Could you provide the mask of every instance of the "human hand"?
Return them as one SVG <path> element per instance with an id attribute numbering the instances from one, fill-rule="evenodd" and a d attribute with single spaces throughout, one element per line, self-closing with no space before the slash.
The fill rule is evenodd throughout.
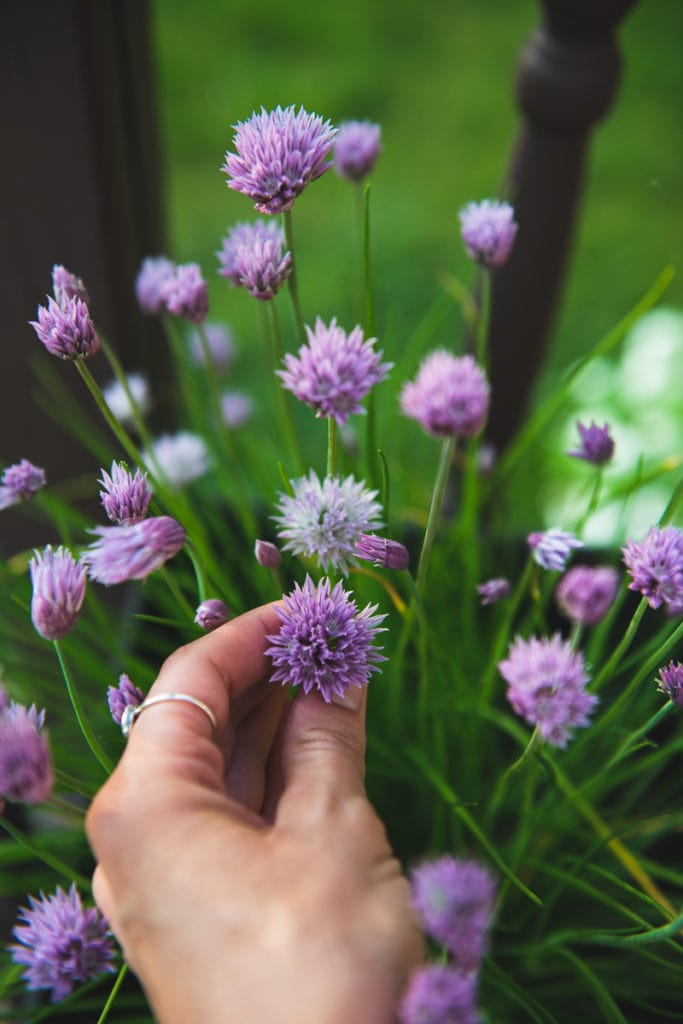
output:
<path id="1" fill-rule="evenodd" d="M 264 656 L 266 634 L 277 632 L 281 623 L 272 605 L 249 612 L 175 652 L 164 664 L 150 693 L 183 692 L 199 698 L 214 711 L 219 725 L 215 739 L 207 715 L 187 703 L 161 703 L 139 716 L 118 767 L 93 801 L 87 820 L 88 835 L 98 864 L 94 877 L 94 894 L 146 991 L 160 1024 L 334 1024 L 352 1021 L 374 1024 L 390 1022 L 410 969 L 422 959 L 422 940 L 410 910 L 407 886 L 364 789 L 365 688 L 352 687 L 342 705 L 326 705 L 317 693 L 299 694 L 290 703 L 286 689 L 267 683 L 271 662 Z"/>

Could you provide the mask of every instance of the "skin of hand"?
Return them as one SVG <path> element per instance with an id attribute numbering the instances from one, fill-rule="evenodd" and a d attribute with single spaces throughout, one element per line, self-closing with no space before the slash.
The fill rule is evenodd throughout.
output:
<path id="1" fill-rule="evenodd" d="M 343 701 L 328 706 L 316 692 L 290 699 L 286 688 L 267 683 L 270 667 L 265 636 L 279 631 L 280 621 L 272 605 L 250 611 L 174 653 L 166 660 L 149 695 L 177 691 L 195 696 L 212 708 L 219 722 L 216 736 L 205 713 L 184 702 L 164 702 L 143 712 L 134 725 L 119 765 L 95 798 L 87 816 L 87 832 L 97 863 L 93 883 L 96 902 L 108 919 L 161 1024 L 390 1024 L 411 970 L 423 959 L 422 938 L 410 908 L 408 885 L 388 844 L 383 826 L 366 798 L 364 782 L 366 688 L 351 687 Z"/>

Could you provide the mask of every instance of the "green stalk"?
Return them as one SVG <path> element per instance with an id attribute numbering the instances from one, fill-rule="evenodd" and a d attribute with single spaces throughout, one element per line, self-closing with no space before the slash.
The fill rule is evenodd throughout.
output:
<path id="1" fill-rule="evenodd" d="M 338 470 L 339 440 L 337 424 L 333 416 L 327 417 L 328 427 L 327 457 L 326 464 L 326 472 L 328 476 L 335 476 Z"/>
<path id="2" fill-rule="evenodd" d="M 60 640 L 54 640 L 53 644 L 65 682 L 69 697 L 82 733 L 93 755 L 108 775 L 113 772 L 114 766 L 97 739 L 86 716 L 74 681 L 64 656 Z"/>
<path id="3" fill-rule="evenodd" d="M 198 605 L 207 599 L 208 586 L 205 572 L 198 556 L 193 546 L 190 541 L 186 541 L 184 547 L 192 563 L 196 579 L 198 595 Z"/>
<path id="4" fill-rule="evenodd" d="M 117 995 L 126 976 L 128 970 L 128 966 L 125 961 L 121 966 L 118 973 L 111 991 L 107 1000 L 98 1019 L 97 1024 L 104 1024 L 115 1001 Z"/>
<path id="5" fill-rule="evenodd" d="M 90 800 L 94 797 L 96 790 L 80 780 L 60 770 L 55 768 L 54 773 L 55 781 L 62 786 Z"/>
<path id="6" fill-rule="evenodd" d="M 622 639 L 613 652 L 611 656 L 597 675 L 591 684 L 590 689 L 597 692 L 601 687 L 611 676 L 618 666 L 623 656 L 629 648 L 634 638 L 641 620 L 648 606 L 647 598 L 643 597 L 638 605 Z"/>
<path id="7" fill-rule="evenodd" d="M 130 389 L 127 377 L 123 369 L 122 365 L 115 352 L 101 333 L 98 333 L 101 348 L 118 382 L 122 388 L 129 404 L 134 425 L 145 449 L 151 454 L 153 450 L 151 436 L 147 430 L 141 410 Z M 154 467 L 155 475 L 158 474 L 158 466 Z"/>
<path id="8" fill-rule="evenodd" d="M 298 288 L 298 282 L 294 249 L 294 242 L 291 208 L 283 214 L 286 245 L 286 247 L 290 253 L 292 262 L 291 265 L 291 272 L 288 278 L 288 286 L 298 330 L 299 336 L 302 344 L 306 344 L 306 334 L 300 306 Z"/>
<path id="9" fill-rule="evenodd" d="M 79 887 L 90 890 L 90 880 L 72 870 L 69 866 L 59 859 L 49 850 L 32 840 L 3 816 L 0 816 L 0 825 L 13 839 L 33 856 L 51 868 L 59 873 Z"/>
<path id="10" fill-rule="evenodd" d="M 480 683 L 480 707 L 485 707 L 490 703 L 492 690 L 498 663 L 503 654 L 510 635 L 510 630 L 516 613 L 530 582 L 535 564 L 533 558 L 529 556 L 516 587 L 507 604 L 506 614 L 497 632 L 488 664 Z"/>
<path id="11" fill-rule="evenodd" d="M 481 286 L 480 301 L 477 319 L 476 354 L 476 361 L 485 372 L 488 364 L 488 340 L 491 306 L 491 278 L 490 271 L 484 267 L 481 277 Z"/>
<path id="12" fill-rule="evenodd" d="M 630 736 L 627 740 L 623 742 L 619 748 L 609 761 L 605 767 L 605 771 L 609 770 L 626 757 L 629 753 L 642 737 L 646 736 L 675 706 L 670 699 L 639 729 Z"/>
<path id="13" fill-rule="evenodd" d="M 583 514 L 577 523 L 574 529 L 576 536 L 581 537 L 586 525 L 586 524 L 597 508 L 599 503 L 602 489 L 603 477 L 603 466 L 598 466 L 596 469 L 591 495 L 587 506 Z"/>
<path id="14" fill-rule="evenodd" d="M 465 615 L 466 629 L 473 629 L 476 597 L 476 587 L 479 571 L 478 509 L 479 505 L 479 473 L 478 458 L 479 442 L 477 438 L 472 438 L 467 445 L 463 482 L 463 490 L 461 516 L 461 545 L 464 567 L 463 611 Z"/>
<path id="15" fill-rule="evenodd" d="M 370 218 L 370 184 L 366 183 L 362 190 L 361 203 L 361 224 L 363 267 L 363 323 L 364 337 L 367 339 L 375 336 L 374 308 L 372 290 Z M 381 474 L 378 466 L 375 389 L 373 388 L 368 395 L 367 402 L 366 431 L 366 462 L 368 479 L 372 487 L 378 488 Z"/>
<path id="16" fill-rule="evenodd" d="M 513 775 L 519 771 L 532 759 L 542 743 L 542 738 L 537 725 L 533 731 L 529 741 L 522 753 L 504 772 L 497 783 L 489 809 L 489 819 L 491 824 L 495 819 L 498 809 L 506 793 L 509 782 Z"/>
<path id="17" fill-rule="evenodd" d="M 186 599 L 173 575 L 164 564 L 157 571 L 164 580 L 174 598 L 183 612 L 185 616 L 189 617 L 190 621 L 194 620 L 195 611 Z"/>
<path id="18" fill-rule="evenodd" d="M 293 423 L 290 404 L 291 398 L 290 394 L 282 385 L 278 377 L 275 381 L 276 397 L 279 409 L 281 427 L 285 436 L 290 456 L 295 463 L 299 472 L 303 472 L 306 464 Z M 270 300 L 267 304 L 268 323 L 271 339 L 274 358 L 274 368 L 278 367 L 282 359 L 283 351 L 279 322 L 274 302 Z"/>
<path id="19" fill-rule="evenodd" d="M 433 545 L 455 449 L 455 438 L 448 438 L 442 442 L 439 462 L 431 502 L 428 519 L 419 560 L 416 581 L 418 594 L 423 598 L 429 561 Z"/>
<path id="20" fill-rule="evenodd" d="M 122 447 L 134 464 L 144 468 L 145 462 L 139 450 L 107 405 L 101 390 L 83 359 L 75 359 L 75 365 L 81 377 L 84 381 L 100 412 Z"/>

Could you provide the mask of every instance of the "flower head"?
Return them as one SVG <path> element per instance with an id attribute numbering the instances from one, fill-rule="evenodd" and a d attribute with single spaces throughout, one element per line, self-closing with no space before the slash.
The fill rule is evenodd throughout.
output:
<path id="1" fill-rule="evenodd" d="M 583 543 L 573 533 L 556 528 L 551 528 L 544 532 L 533 532 L 526 538 L 532 553 L 533 558 L 536 563 L 546 570 L 563 571 L 573 549 L 583 548 Z"/>
<path id="2" fill-rule="evenodd" d="M 29 896 L 29 908 L 21 908 L 19 920 L 12 933 L 17 942 L 10 947 L 12 959 L 25 967 L 24 976 L 30 990 L 48 989 L 52 1003 L 61 1001 L 71 993 L 75 987 L 103 973 L 113 973 L 114 950 L 107 923 L 96 908 L 84 908 L 74 885 L 67 893 L 58 886 L 54 894 L 47 897 L 41 893 L 38 899 Z"/>
<path id="3" fill-rule="evenodd" d="M 137 470 L 133 476 L 124 464 L 113 461 L 110 474 L 101 469 L 102 476 L 98 482 L 102 484 L 103 489 L 100 493 L 101 503 L 109 520 L 119 525 L 131 525 L 145 518 L 152 495 L 152 490 L 147 479 L 147 474 Z"/>
<path id="4" fill-rule="evenodd" d="M 683 663 L 672 661 L 666 666 L 659 669 L 658 688 L 659 692 L 667 696 L 670 701 L 680 707 L 683 707 Z"/>
<path id="5" fill-rule="evenodd" d="M 473 260 L 489 268 L 501 266 L 507 262 L 519 227 L 514 220 L 514 210 L 510 203 L 487 199 L 480 202 L 469 202 L 459 213 L 462 236 L 468 256 Z"/>
<path id="6" fill-rule="evenodd" d="M 357 326 L 347 335 L 334 318 L 327 327 L 318 317 L 313 331 L 306 325 L 308 343 L 299 349 L 298 358 L 290 354 L 285 355 L 286 369 L 277 371 L 285 387 L 299 399 L 315 410 L 317 417 L 332 417 L 342 426 L 351 414 L 363 412 L 361 401 L 372 388 L 386 376 L 393 364 L 381 363 L 382 352 L 376 352 L 373 347 L 375 339 L 364 340 L 361 328 Z"/>
<path id="7" fill-rule="evenodd" d="M 180 431 L 174 434 L 163 434 L 154 441 L 151 450 L 144 453 L 145 462 L 158 467 L 161 474 L 173 488 L 178 488 L 198 478 L 209 470 L 211 462 L 210 454 L 204 440 L 200 435 L 187 431 Z"/>
<path id="8" fill-rule="evenodd" d="M 556 747 L 565 748 L 572 728 L 588 726 L 589 716 L 598 699 L 595 695 L 587 693 L 585 689 L 588 680 L 582 655 L 561 638 L 560 634 L 555 634 L 551 639 L 531 637 L 528 641 L 518 637 L 510 647 L 507 658 L 497 666 L 508 684 L 507 698 L 516 713 L 538 728 L 541 737 Z"/>
<path id="9" fill-rule="evenodd" d="M 616 596 L 619 584 L 619 576 L 616 570 L 608 566 L 592 566 L 581 565 L 570 569 L 559 581 L 555 594 L 557 604 L 567 617 L 583 625 L 593 626 L 603 619 L 612 605 Z"/>
<path id="10" fill-rule="evenodd" d="M 254 546 L 254 555 L 259 565 L 265 568 L 272 569 L 278 568 L 281 562 L 281 554 L 277 546 L 271 542 L 257 539 Z"/>
<path id="11" fill-rule="evenodd" d="M 281 494 L 278 506 L 279 516 L 272 517 L 279 526 L 278 535 L 285 542 L 284 548 L 296 554 L 316 555 L 321 565 L 346 573 L 349 564 L 355 564 L 355 541 L 361 532 L 367 532 L 382 526 L 380 506 L 376 500 L 377 492 L 368 490 L 351 476 L 342 479 L 328 476 L 321 482 L 312 469 L 308 476 L 292 481 L 293 495 Z"/>
<path id="12" fill-rule="evenodd" d="M 484 955 L 487 935 L 493 911 L 496 883 L 487 869 L 475 861 L 455 858 L 447 855 L 437 860 L 424 863 L 411 873 L 411 882 L 413 907 L 426 932 L 433 938 L 447 947 L 457 967 L 466 972 L 478 970 Z"/>
<path id="13" fill-rule="evenodd" d="M 46 484 L 46 477 L 45 470 L 33 464 L 23 458 L 19 463 L 13 464 L 5 469 L 0 480 L 0 511 L 33 497 Z"/>
<path id="14" fill-rule="evenodd" d="M 214 630 L 228 621 L 230 617 L 230 613 L 228 605 L 222 600 L 213 598 L 205 600 L 197 607 L 194 622 L 207 632 Z"/>
<path id="15" fill-rule="evenodd" d="M 245 424 L 251 418 L 253 411 L 253 402 L 249 395 L 236 391 L 226 391 L 221 396 L 220 403 L 223 422 L 231 429 L 237 429 Z"/>
<path id="16" fill-rule="evenodd" d="M 38 306 L 38 320 L 30 322 L 41 342 L 50 353 L 65 360 L 73 360 L 92 357 L 99 350 L 99 341 L 86 303 L 78 298 L 65 298 L 62 304 L 48 296 L 48 307 Z"/>
<path id="17" fill-rule="evenodd" d="M 377 663 L 385 659 L 373 642 L 384 616 L 373 614 L 377 607 L 368 605 L 360 612 L 351 596 L 339 582 L 331 589 L 329 579 L 323 579 L 316 587 L 307 575 L 303 588 L 296 584 L 294 590 L 275 609 L 282 623 L 279 633 L 266 637 L 271 645 L 266 651 L 274 666 L 272 681 L 280 681 L 283 685 L 302 686 L 305 694 L 317 689 L 326 703 L 330 703 L 333 696 L 343 697 L 349 686 L 366 686 L 372 672 L 377 671 Z"/>
<path id="18" fill-rule="evenodd" d="M 62 305 L 67 301 L 74 298 L 80 299 L 87 305 L 90 300 L 88 292 L 82 279 L 73 274 L 61 265 L 53 265 L 52 272 L 53 293 L 57 302 Z"/>
<path id="19" fill-rule="evenodd" d="M 683 531 L 673 526 L 666 526 L 662 528 L 652 527 L 643 541 L 637 542 L 629 540 L 622 550 L 624 562 L 631 577 L 629 589 L 641 592 L 652 608 L 659 608 L 663 603 L 676 608 L 683 605 Z"/>
<path id="20" fill-rule="evenodd" d="M 308 183 L 320 177 L 331 165 L 329 158 L 334 142 L 335 130 L 329 122 L 314 114 L 309 114 L 301 107 L 297 113 L 293 105 L 283 109 L 279 106 L 273 111 L 267 111 L 263 108 L 246 121 L 236 124 L 233 142 L 237 153 L 228 152 L 223 170 L 229 177 L 228 186 L 248 196 L 255 201 L 255 209 L 264 214 L 276 214 L 289 210 Z"/>
<path id="21" fill-rule="evenodd" d="M 600 427 L 592 421 L 588 427 L 577 421 L 577 427 L 580 435 L 581 443 L 578 449 L 570 450 L 566 453 L 573 457 L 587 461 L 597 466 L 603 466 L 613 458 L 615 443 L 610 434 L 610 429 L 607 423 Z"/>
<path id="22" fill-rule="evenodd" d="M 185 530 L 176 520 L 168 516 L 158 516 L 144 519 L 136 523 L 123 526 L 97 527 L 90 531 L 100 538 L 91 544 L 82 555 L 82 563 L 87 567 L 90 578 L 107 586 L 118 584 L 135 579 L 144 579 L 180 551 L 186 539 Z"/>
<path id="23" fill-rule="evenodd" d="M 244 287 L 249 294 L 258 299 L 267 300 L 273 298 L 292 271 L 292 257 L 289 251 L 284 252 L 284 233 L 278 225 L 272 222 L 257 221 L 253 223 L 241 223 L 235 226 L 223 241 L 223 249 L 216 254 L 221 265 L 219 274 L 229 279 L 234 286 Z"/>
<path id="24" fill-rule="evenodd" d="M 511 583 L 505 578 L 499 578 L 493 578 L 480 584 L 476 588 L 481 600 L 481 605 L 485 606 L 499 602 L 509 596 L 511 592 Z"/>
<path id="25" fill-rule="evenodd" d="M 363 180 L 372 170 L 381 152 L 381 125 L 366 120 L 362 121 L 348 121 L 340 124 L 334 146 L 334 166 L 340 176 L 357 183 Z"/>
<path id="26" fill-rule="evenodd" d="M 29 565 L 33 589 L 31 605 L 31 618 L 35 629 L 44 639 L 59 640 L 73 629 L 79 617 L 86 590 L 86 573 L 83 567 L 77 563 L 70 552 L 61 546 L 54 551 L 49 544 L 42 552 L 35 551 Z"/>
<path id="27" fill-rule="evenodd" d="M 189 263 L 176 266 L 173 275 L 166 278 L 161 287 L 161 296 L 165 309 L 173 315 L 184 318 L 195 324 L 201 323 L 208 314 L 209 304 L 207 285 L 203 278 L 199 265 L 195 263 Z"/>
<path id="28" fill-rule="evenodd" d="M 11 701 L 0 710 L 0 798 L 31 804 L 41 803 L 49 797 L 53 784 L 53 772 L 47 736 L 43 731 L 45 711 L 38 712 L 34 705 L 29 708 Z"/>
<path id="29" fill-rule="evenodd" d="M 138 302 L 143 312 L 152 315 L 157 315 L 165 311 L 166 305 L 164 295 L 164 289 L 167 283 L 175 275 L 175 263 L 163 256 L 144 258 L 135 282 L 135 291 Z"/>
<path id="30" fill-rule="evenodd" d="M 235 355 L 235 349 L 231 331 L 225 324 L 204 322 L 203 328 L 213 367 L 219 370 L 225 370 L 232 362 Z M 195 331 L 192 336 L 190 344 L 190 350 L 194 362 L 200 365 L 205 365 L 205 355 L 199 334 Z"/>
<path id="31" fill-rule="evenodd" d="M 420 423 L 424 430 L 436 437 L 472 437 L 479 433 L 486 422 L 489 404 L 489 386 L 485 375 L 470 355 L 456 357 L 445 350 L 435 350 L 424 359 L 415 380 L 404 385 L 400 400 L 402 410 L 406 415 Z"/>
<path id="32" fill-rule="evenodd" d="M 412 976 L 407 990 L 399 1006 L 398 1017 L 401 1024 L 478 1024 L 479 1018 L 476 1002 L 476 976 L 466 974 L 451 966 L 440 964 L 428 964 L 419 968 Z"/>
<path id="33" fill-rule="evenodd" d="M 127 674 L 122 673 L 119 678 L 118 687 L 108 686 L 107 697 L 108 705 L 112 718 L 116 724 L 121 724 L 121 719 L 126 707 L 131 706 L 139 706 L 145 699 L 144 693 L 132 682 Z"/>
<path id="34" fill-rule="evenodd" d="M 103 389 L 103 395 L 107 405 L 115 417 L 122 423 L 132 422 L 133 418 L 133 410 L 131 402 L 125 390 L 118 380 L 114 380 L 108 386 Z M 132 398 L 140 413 L 144 415 L 150 410 L 150 396 L 148 380 L 142 373 L 132 373 L 126 376 L 126 382 Z"/>
<path id="35" fill-rule="evenodd" d="M 355 550 L 357 556 L 362 559 L 373 562 L 374 566 L 398 570 L 407 570 L 410 563 L 410 558 L 407 548 L 401 543 L 373 534 L 361 533 L 356 541 Z"/>

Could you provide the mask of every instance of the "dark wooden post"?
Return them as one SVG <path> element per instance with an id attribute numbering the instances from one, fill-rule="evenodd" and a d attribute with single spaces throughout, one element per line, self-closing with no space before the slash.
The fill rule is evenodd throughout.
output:
<path id="1" fill-rule="evenodd" d="M 586 157 L 591 128 L 609 110 L 620 80 L 621 62 L 615 34 L 617 25 L 636 0 L 541 0 L 545 19 L 523 50 L 518 68 L 517 97 L 524 119 L 508 175 L 508 191 L 520 227 L 510 262 L 494 276 L 490 339 L 493 395 L 505 395 L 504 401 L 492 403 L 488 436 L 500 450 L 511 439 L 523 416 L 529 393 L 540 364 L 562 283 L 585 173 Z"/>

